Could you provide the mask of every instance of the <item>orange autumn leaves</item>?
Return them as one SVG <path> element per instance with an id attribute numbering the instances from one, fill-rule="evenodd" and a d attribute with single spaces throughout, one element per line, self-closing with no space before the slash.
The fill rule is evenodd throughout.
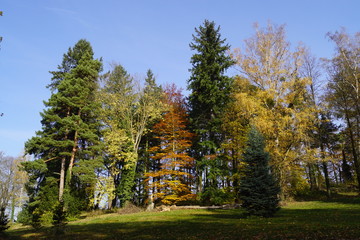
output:
<path id="1" fill-rule="evenodd" d="M 194 165 L 194 159 L 187 153 L 187 149 L 191 146 L 191 141 L 193 134 L 187 130 L 188 121 L 184 99 L 180 91 L 173 84 L 166 87 L 163 101 L 167 107 L 158 123 L 154 126 L 152 130 L 159 144 L 149 149 L 150 156 L 151 160 L 157 163 L 158 168 L 155 170 L 146 174 L 147 188 L 154 201 L 169 205 L 189 200 L 195 198 L 195 194 L 192 194 L 191 189 L 193 178 L 193 174 L 192 170 Z"/>

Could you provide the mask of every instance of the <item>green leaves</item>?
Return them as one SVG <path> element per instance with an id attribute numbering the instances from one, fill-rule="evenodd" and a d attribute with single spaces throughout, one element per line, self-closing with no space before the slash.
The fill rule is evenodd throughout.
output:
<path id="1" fill-rule="evenodd" d="M 133 77 L 120 65 L 115 65 L 112 71 L 103 76 L 103 81 L 104 85 L 98 94 L 97 98 L 102 106 L 100 118 L 104 125 L 102 132 L 105 145 L 106 162 L 105 163 L 114 179 L 121 179 L 116 187 L 118 196 L 121 198 L 121 205 L 132 198 L 136 167 L 138 160 L 138 151 L 139 145 L 144 134 L 149 130 L 148 128 L 151 123 L 160 117 L 161 109 L 162 104 L 160 100 L 162 93 L 161 88 L 156 85 L 152 72 L 149 70 L 145 79 L 145 86 L 141 89 L 140 83 Z"/>

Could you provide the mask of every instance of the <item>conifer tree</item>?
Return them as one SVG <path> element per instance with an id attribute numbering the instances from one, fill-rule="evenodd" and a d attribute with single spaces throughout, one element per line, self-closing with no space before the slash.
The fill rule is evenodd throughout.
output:
<path id="1" fill-rule="evenodd" d="M 227 69 L 235 63 L 226 52 L 231 48 L 228 44 L 225 44 L 226 39 L 222 39 L 220 33 L 220 27 L 216 27 L 215 23 L 205 20 L 202 26 L 195 30 L 196 34 L 192 36 L 194 41 L 190 44 L 190 48 L 196 52 L 191 59 L 192 68 L 190 70 L 191 76 L 188 82 L 188 88 L 191 92 L 189 96 L 190 116 L 191 129 L 196 135 L 193 146 L 192 152 L 197 162 L 198 182 L 198 192 L 207 192 L 211 199 L 212 192 L 218 188 L 218 183 L 219 169 L 223 165 L 219 156 L 221 145 L 224 137 L 221 131 L 221 117 L 224 110 L 229 101 L 230 92 L 233 80 L 225 75 Z"/>
<path id="2" fill-rule="evenodd" d="M 95 170 L 101 167 L 100 151 L 101 147 L 99 133 L 100 124 L 97 118 L 99 106 L 95 99 L 95 93 L 98 88 L 98 75 L 102 67 L 101 61 L 94 59 L 92 47 L 88 41 L 81 40 L 64 55 L 62 64 L 58 66 L 58 71 L 49 72 L 53 75 L 52 81 L 49 87 L 52 93 L 48 101 L 44 102 L 46 109 L 41 113 L 42 121 L 42 130 L 38 131 L 35 136 L 28 140 L 25 145 L 26 153 L 34 155 L 36 161 L 24 162 L 24 169 L 28 172 L 30 181 L 28 187 L 30 201 L 28 206 L 35 222 L 39 220 L 45 213 L 51 216 L 55 212 L 59 205 L 64 205 L 71 215 L 83 209 L 90 207 L 95 183 Z"/>
<path id="3" fill-rule="evenodd" d="M 279 198 L 280 188 L 273 176 L 269 164 L 269 153 L 265 152 L 265 143 L 263 138 L 256 128 L 252 127 L 249 132 L 247 145 L 244 154 L 244 163 L 245 165 L 241 173 L 239 197 L 242 201 L 242 205 L 249 215 L 256 215 L 266 217 L 271 217 L 275 212 L 279 210 Z"/>

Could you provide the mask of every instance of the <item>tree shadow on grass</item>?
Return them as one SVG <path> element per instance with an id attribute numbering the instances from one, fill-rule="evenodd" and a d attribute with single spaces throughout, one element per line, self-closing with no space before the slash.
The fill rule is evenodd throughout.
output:
<path id="1" fill-rule="evenodd" d="M 345 204 L 360 204 L 360 198 L 357 194 L 357 196 L 348 196 L 334 193 L 331 197 L 323 200 L 321 201 L 326 202 L 333 202 Z"/>
<path id="2" fill-rule="evenodd" d="M 360 196 L 358 195 L 349 195 L 338 193 L 332 193 L 330 197 L 327 196 L 326 192 L 322 191 L 317 191 L 319 192 L 310 192 L 312 193 L 296 196 L 295 199 L 297 201 L 313 201 L 330 202 L 346 204 L 360 204 Z"/>
<path id="3" fill-rule="evenodd" d="M 207 218 L 214 218 L 233 219 L 245 219 L 249 216 L 244 212 L 246 211 L 239 209 L 208 209 L 207 212 L 213 213 L 209 215 L 207 214 L 198 214 L 194 215 L 198 218 L 202 218 L 200 217 Z"/>

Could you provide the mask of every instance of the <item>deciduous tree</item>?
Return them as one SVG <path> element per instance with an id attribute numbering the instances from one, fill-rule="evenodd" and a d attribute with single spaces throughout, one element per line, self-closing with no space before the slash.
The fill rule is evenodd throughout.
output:
<path id="1" fill-rule="evenodd" d="M 104 86 L 99 95 L 99 99 L 103 107 L 101 116 L 105 126 L 103 132 L 106 149 L 107 166 L 111 174 L 114 178 L 117 196 L 120 201 L 120 205 L 124 206 L 125 202 L 132 200 L 134 189 L 136 168 L 138 161 L 138 155 L 139 145 L 143 136 L 147 130 L 148 123 L 159 117 L 160 113 L 160 102 L 161 94 L 160 89 L 156 84 L 150 70 L 146 79 L 144 88 L 141 88 L 139 82 L 127 73 L 123 67 L 119 65 L 115 65 L 112 71 L 104 76 Z"/>
<path id="2" fill-rule="evenodd" d="M 235 97 L 236 104 L 241 110 L 259 130 L 265 136 L 267 143 L 267 148 L 271 156 L 271 163 L 279 179 L 284 197 L 294 190 L 301 181 L 304 171 L 301 167 L 301 157 L 306 152 L 304 142 L 307 141 L 309 131 L 312 127 L 314 118 L 312 105 L 308 104 L 309 99 L 308 86 L 311 82 L 311 79 L 301 76 L 299 70 L 303 62 L 304 50 L 300 45 L 295 51 L 291 51 L 290 44 L 285 38 L 285 30 L 284 26 L 278 26 L 270 24 L 265 28 L 259 28 L 256 24 L 256 31 L 255 35 L 245 41 L 246 46 L 245 50 L 237 52 L 236 54 L 240 70 L 244 78 L 247 78 L 252 87 L 250 92 L 240 92 Z"/>
<path id="3" fill-rule="evenodd" d="M 26 197 L 25 194 L 25 184 L 27 180 L 26 173 L 19 169 L 20 163 L 25 161 L 25 158 L 21 157 L 16 158 L 8 156 L 6 156 L 0 151 L 0 209 L 10 210 L 10 222 L 14 222 L 14 215 L 15 207 L 19 207 L 23 204 Z"/>
<path id="4" fill-rule="evenodd" d="M 193 135 L 188 129 L 188 117 L 186 111 L 185 102 L 180 91 L 173 85 L 169 85 L 165 90 L 164 102 L 167 109 L 157 124 L 155 124 L 152 130 L 156 138 L 159 139 L 159 145 L 153 147 L 149 149 L 150 155 L 153 160 L 160 162 L 160 168 L 147 174 L 149 184 L 148 187 L 152 193 L 152 197 L 154 201 L 169 205 L 193 199 L 195 195 L 192 193 L 193 183 L 193 175 L 194 159 L 188 153 Z"/>
<path id="5" fill-rule="evenodd" d="M 360 161 L 359 157 L 360 143 L 360 49 L 360 33 L 355 33 L 354 36 L 350 36 L 343 28 L 341 31 L 337 31 L 334 33 L 328 33 L 328 37 L 335 43 L 335 56 L 331 59 L 325 60 L 327 71 L 330 77 L 330 80 L 328 84 L 326 98 L 335 114 L 345 121 L 347 132 L 346 133 L 351 147 L 351 151 L 356 173 L 358 185 L 360 186 Z"/>

